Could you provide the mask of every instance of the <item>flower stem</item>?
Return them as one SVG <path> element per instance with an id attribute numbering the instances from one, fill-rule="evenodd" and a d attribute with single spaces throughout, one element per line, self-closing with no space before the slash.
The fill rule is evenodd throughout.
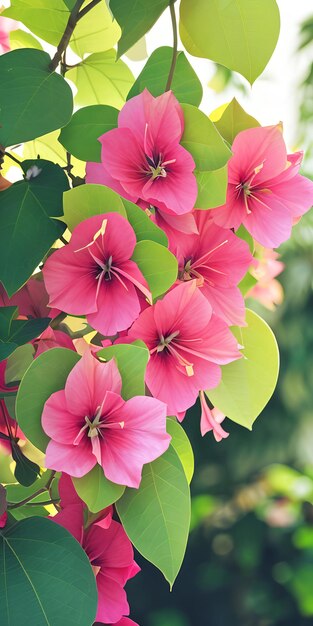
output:
<path id="1" fill-rule="evenodd" d="M 39 495 L 44 493 L 48 491 L 50 496 L 50 488 L 56 473 L 55 471 L 50 472 L 49 470 L 49 477 L 45 486 L 41 488 L 32 494 L 21 501 L 16 503 L 8 503 L 7 508 L 9 510 L 15 509 L 27 504 Z M 35 504 L 39 505 L 44 504 L 40 502 Z"/>
<path id="2" fill-rule="evenodd" d="M 169 91 L 171 87 L 172 82 L 174 75 L 176 65 L 177 57 L 178 41 L 177 24 L 174 4 L 176 0 L 171 0 L 170 7 L 171 18 L 172 22 L 173 36 L 173 52 L 171 64 L 169 73 L 165 89 L 165 91 Z"/>

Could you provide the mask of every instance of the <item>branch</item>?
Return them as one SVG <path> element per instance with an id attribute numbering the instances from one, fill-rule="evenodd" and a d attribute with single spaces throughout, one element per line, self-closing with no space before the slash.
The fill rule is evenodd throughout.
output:
<path id="1" fill-rule="evenodd" d="M 92 0 L 89 4 L 80 11 L 78 17 L 78 21 L 82 18 L 93 8 L 102 1 L 100 0 Z"/>
<path id="2" fill-rule="evenodd" d="M 48 491 L 50 495 L 50 488 L 56 473 L 55 471 L 54 471 L 50 473 L 47 483 L 46 484 L 46 485 L 35 492 L 21 501 L 16 503 L 7 503 L 7 509 L 10 510 L 21 507 L 22 506 L 29 503 L 31 501 L 39 495 L 44 493 Z M 41 502 L 38 502 L 37 505 L 41 505 Z"/>
<path id="3" fill-rule="evenodd" d="M 173 36 L 173 52 L 170 70 L 169 73 L 165 89 L 165 91 L 169 91 L 171 87 L 172 82 L 176 65 L 178 45 L 177 23 L 176 19 L 175 8 L 174 6 L 175 0 L 171 0 L 170 7 L 171 18 L 172 22 Z"/>

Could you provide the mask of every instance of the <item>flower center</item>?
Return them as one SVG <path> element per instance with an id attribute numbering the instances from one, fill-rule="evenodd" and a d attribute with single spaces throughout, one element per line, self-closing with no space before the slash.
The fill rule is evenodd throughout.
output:
<path id="1" fill-rule="evenodd" d="M 150 178 L 153 181 L 159 178 L 166 178 L 168 174 L 167 166 L 172 164 L 176 162 L 176 159 L 167 160 L 163 160 L 165 156 L 160 153 L 156 153 L 150 148 L 151 138 L 149 143 L 149 125 L 146 123 L 144 138 L 144 148 L 145 156 L 148 166 L 146 173 Z"/>
<path id="2" fill-rule="evenodd" d="M 172 340 L 179 335 L 179 331 L 175 331 L 166 337 L 166 339 L 162 334 L 161 337 L 158 339 L 160 339 L 160 343 L 158 345 L 156 349 L 156 352 L 161 352 L 168 347 Z"/>

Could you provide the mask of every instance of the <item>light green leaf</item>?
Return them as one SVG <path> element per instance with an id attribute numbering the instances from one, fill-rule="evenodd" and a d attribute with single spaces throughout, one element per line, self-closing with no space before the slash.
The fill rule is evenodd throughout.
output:
<path id="1" fill-rule="evenodd" d="M 130 70 L 122 60 L 116 60 L 116 50 L 109 50 L 104 52 L 98 52 L 90 55 L 83 61 L 74 68 L 67 72 L 67 78 L 74 82 L 77 88 L 77 94 L 75 98 L 76 103 L 80 105 L 104 104 L 112 106 L 120 109 L 125 102 L 128 93 L 134 81 L 134 78 Z"/>
<path id="2" fill-rule="evenodd" d="M 168 247 L 168 240 L 166 234 L 162 229 L 155 225 L 153 221 L 149 218 L 143 210 L 131 202 L 123 198 L 121 198 L 126 211 L 127 217 L 136 234 L 137 242 L 143 240 L 152 240 L 164 246 Z"/>
<path id="3" fill-rule="evenodd" d="M 224 139 L 231 145 L 238 133 L 249 128 L 260 126 L 259 122 L 253 117 L 246 113 L 234 97 L 233 99 L 228 105 L 222 114 L 219 120 L 215 121 L 215 125 L 218 130 Z"/>
<path id="4" fill-rule="evenodd" d="M 178 268 L 177 260 L 169 250 L 163 246 L 153 241 L 146 241 L 142 240 L 137 243 L 132 256 L 132 260 L 136 263 L 146 279 L 153 297 L 153 299 L 163 294 L 170 288 L 177 278 Z"/>
<path id="5" fill-rule="evenodd" d="M 77 158 L 83 161 L 101 162 L 101 145 L 98 140 L 100 136 L 117 126 L 118 110 L 110 106 L 104 105 L 93 105 L 78 110 L 71 119 L 68 125 L 62 129 L 59 138 L 60 143 L 73 155 Z"/>
<path id="6" fill-rule="evenodd" d="M 95 578 L 88 557 L 80 545 L 66 529 L 50 520 L 45 518 L 32 517 L 9 525 L 0 531 L 0 563 L 2 574 L 0 582 L 1 626 L 11 626 L 19 624 L 31 624 L 38 626 L 85 626 L 94 622 L 97 605 L 97 592 Z"/>
<path id="7" fill-rule="evenodd" d="M 211 171 L 202 171 L 195 170 L 195 175 L 197 180 L 198 190 L 198 195 L 195 206 L 199 209 L 212 209 L 225 203 L 226 199 L 228 179 L 227 165 L 226 165 L 219 169 Z"/>
<path id="8" fill-rule="evenodd" d="M 164 93 L 172 61 L 173 49 L 167 46 L 158 48 L 152 52 L 146 64 L 136 80 L 128 95 L 127 99 L 131 98 L 141 93 L 146 87 L 154 97 L 158 96 Z M 194 70 L 187 59 L 184 53 L 180 51 L 177 55 L 176 64 L 171 89 L 176 97 L 180 102 L 192 104 L 196 106 L 200 104 L 202 98 L 203 92 L 201 83 Z"/>
<path id="9" fill-rule="evenodd" d="M 60 237 L 65 228 L 64 224 L 58 220 L 54 219 L 62 216 L 62 199 L 63 193 L 68 187 L 68 180 L 61 168 L 57 165 L 45 160 L 26 160 L 22 164 L 25 173 L 34 171 L 35 175 L 15 183 L 10 187 L 1 193 L 0 267 L 0 278 L 9 296 L 13 295 L 28 279 L 56 239 Z"/>
<path id="10" fill-rule="evenodd" d="M 115 358 L 122 380 L 122 397 L 126 400 L 135 396 L 145 395 L 145 384 L 144 380 L 146 367 L 149 359 L 149 352 L 145 344 L 141 341 L 136 341 L 131 344 L 116 344 L 105 348 L 97 352 L 97 356 L 107 361 L 113 358 Z"/>
<path id="11" fill-rule="evenodd" d="M 64 389 L 66 380 L 74 365 L 79 361 L 80 357 L 76 352 L 63 348 L 52 348 L 38 356 L 32 363 L 23 377 L 19 387 L 16 402 L 16 414 L 18 423 L 28 439 L 40 450 L 44 452 L 49 441 L 49 439 L 42 429 L 41 418 L 44 405 L 52 393 L 61 389 Z"/>
<path id="12" fill-rule="evenodd" d="M 50 57 L 46 52 L 27 48 L 12 51 L 0 57 L 1 88 L 0 93 L 0 143 L 5 147 L 30 140 L 59 128 L 67 124 L 71 116 L 73 107 L 73 101 L 71 89 L 63 77 L 49 69 Z"/>
<path id="13" fill-rule="evenodd" d="M 75 489 L 80 498 L 84 501 L 92 513 L 97 513 L 108 506 L 116 502 L 123 494 L 125 490 L 125 487 L 111 482 L 104 475 L 102 467 L 97 464 L 90 472 L 81 478 L 73 478 L 73 481 Z"/>
<path id="14" fill-rule="evenodd" d="M 144 35 L 149 31 L 168 5 L 170 0 L 153 0 L 153 2 L 148 2 L 145 0 L 109 0 L 109 6 L 115 18 L 119 24 L 122 30 L 122 35 L 118 45 L 118 54 L 120 56 L 126 52 Z"/>
<path id="15" fill-rule="evenodd" d="M 167 419 L 167 427 L 166 425 L 167 432 L 172 436 L 171 444 L 178 456 L 180 460 L 184 470 L 188 483 L 189 485 L 193 477 L 194 469 L 194 457 L 192 447 L 187 435 L 185 431 L 181 425 L 174 419 Z"/>
<path id="16" fill-rule="evenodd" d="M 190 495 L 187 480 L 181 463 L 172 445 L 158 460 L 144 466 L 142 480 L 139 489 L 126 489 L 124 494 L 116 505 L 119 516 L 127 534 L 137 550 L 163 573 L 166 579 L 172 586 L 176 578 L 184 558 L 190 523 Z"/>
<path id="17" fill-rule="evenodd" d="M 233 328 L 232 331 L 243 348 L 243 358 L 222 367 L 222 380 L 217 388 L 206 392 L 211 402 L 216 406 L 232 420 L 241 425 L 251 429 L 254 421 L 264 408 L 275 390 L 279 369 L 279 355 L 277 343 L 274 334 L 264 320 L 251 310 L 247 310 L 246 321 L 248 327 L 238 328 Z"/>
<path id="18" fill-rule="evenodd" d="M 82 221 L 92 216 L 112 212 L 117 212 L 126 218 L 126 213 L 123 202 L 119 195 L 109 188 L 102 185 L 92 184 L 88 184 L 75 187 L 64 194 L 63 205 L 64 203 L 64 219 L 68 227 L 71 231 Z"/>
<path id="19" fill-rule="evenodd" d="M 57 46 L 65 30 L 67 22 L 69 18 L 69 6 L 62 0 L 11 0 L 11 6 L 3 11 L 2 15 L 21 21 L 26 26 L 36 35 L 51 44 Z M 72 0 L 71 4 L 75 3 L 75 0 Z"/>
<path id="20" fill-rule="evenodd" d="M 101 0 L 101 2 L 92 9 L 77 23 L 70 41 L 70 47 L 82 59 L 85 53 L 92 53 L 104 51 L 111 49 L 117 42 L 121 34 L 120 28 L 116 21 L 112 19 L 111 14 L 107 7 L 105 0 Z M 90 3 L 90 0 L 85 0 L 82 9 Z"/>
<path id="21" fill-rule="evenodd" d="M 141 61 L 146 59 L 148 55 L 147 51 L 146 40 L 145 36 L 144 36 L 139 40 L 128 50 L 126 54 L 127 58 L 131 60 L 132 61 Z"/>
<path id="22" fill-rule="evenodd" d="M 41 44 L 34 36 L 27 32 L 18 28 L 17 30 L 11 31 L 9 35 L 10 43 L 10 49 L 12 50 L 22 48 L 34 48 L 39 50 L 43 49 Z"/>
<path id="23" fill-rule="evenodd" d="M 197 170 L 200 171 L 215 170 L 219 169 L 225 165 L 231 156 L 231 151 L 227 146 L 213 123 L 202 111 L 191 105 L 187 104 L 182 105 L 184 116 L 184 132 L 180 143 L 191 153 L 195 161 Z"/>
<path id="24" fill-rule="evenodd" d="M 205 0 L 182 0 L 180 7 L 180 33 L 181 39 L 187 51 L 194 56 L 207 58 L 242 74 L 252 84 L 265 68 L 274 50 L 279 36 L 280 24 L 279 10 L 275 0 L 213 0 L 209 2 Z"/>
<path id="25" fill-rule="evenodd" d="M 23 154 L 25 159 L 35 159 L 39 158 L 49 160 L 60 165 L 61 167 L 65 167 L 67 163 L 66 149 L 58 142 L 59 131 L 57 130 L 28 142 L 23 145 Z M 85 173 L 86 164 L 72 156 L 71 159 L 71 163 L 73 166 L 72 172 L 74 175 L 84 177 Z"/>

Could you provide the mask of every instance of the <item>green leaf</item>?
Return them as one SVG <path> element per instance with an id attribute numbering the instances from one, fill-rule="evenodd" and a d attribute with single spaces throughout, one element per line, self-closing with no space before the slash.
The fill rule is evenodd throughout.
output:
<path id="1" fill-rule="evenodd" d="M 146 240 L 152 240 L 164 246 L 168 247 L 168 240 L 164 231 L 157 226 L 153 222 L 140 207 L 121 197 L 121 199 L 125 208 L 128 220 L 135 232 L 137 241 Z"/>
<path id="2" fill-rule="evenodd" d="M 146 367 L 149 359 L 149 352 L 145 344 L 141 341 L 135 341 L 134 343 L 128 344 L 115 344 L 105 348 L 97 352 L 97 356 L 107 361 L 113 358 L 115 358 L 122 380 L 122 397 L 126 400 L 134 396 L 145 395 L 145 384 L 144 380 Z"/>
<path id="3" fill-rule="evenodd" d="M 27 0 L 11 0 L 11 6 L 3 11 L 2 15 L 21 21 L 26 26 L 36 35 L 51 44 L 57 46 L 65 30 L 69 16 L 69 10 L 74 4 L 76 0 L 71 0 L 71 7 L 67 3 L 62 0 Z"/>
<path id="4" fill-rule="evenodd" d="M 127 534 L 137 550 L 161 571 L 172 587 L 181 566 L 184 557 L 190 524 L 190 495 L 187 480 L 181 463 L 173 447 L 171 446 L 158 460 L 144 466 L 142 480 L 139 489 L 126 489 L 124 494 L 116 505 L 119 516 Z"/>
<path id="5" fill-rule="evenodd" d="M 17 315 L 18 311 L 17 307 L 11 306 L 6 307 L 0 307 L 0 361 L 1 361 L 9 357 L 17 348 L 38 336 L 46 329 L 50 322 L 50 318 L 23 320 L 18 320 L 14 319 Z"/>
<path id="6" fill-rule="evenodd" d="M 243 348 L 243 358 L 222 367 L 222 380 L 217 388 L 206 392 L 211 402 L 216 406 L 232 420 L 245 427 L 251 429 L 254 421 L 264 408 L 274 392 L 279 372 L 279 355 L 277 343 L 274 334 L 264 320 L 251 310 L 247 310 L 246 321 L 248 327 L 238 328 L 233 328 L 232 331 Z"/>
<path id="7" fill-rule="evenodd" d="M 106 4 L 105 0 L 101 0 L 101 2 L 97 5 L 79 21 L 75 27 L 70 43 L 70 47 L 79 57 L 83 58 L 84 54 L 105 51 L 112 48 L 117 42 L 121 33 L 120 28 L 116 21 L 112 19 L 111 14 Z M 90 0 L 85 0 L 82 6 L 82 9 L 90 3 Z"/>
<path id="8" fill-rule="evenodd" d="M 193 477 L 194 469 L 194 457 L 192 447 L 187 435 L 185 431 L 181 425 L 175 419 L 167 419 L 167 424 L 166 428 L 168 433 L 172 436 L 171 444 L 178 456 L 180 460 L 184 470 L 188 483 L 189 485 Z"/>
<path id="9" fill-rule="evenodd" d="M 28 279 L 56 239 L 61 235 L 65 228 L 64 224 L 51 218 L 62 216 L 62 202 L 63 192 L 68 189 L 68 181 L 66 176 L 59 166 L 43 160 L 29 160 L 22 163 L 26 176 L 24 180 L 16 183 L 1 193 L 0 202 L 0 217 L 1 221 L 0 242 L 0 278 L 9 296 L 18 290 Z"/>
<path id="10" fill-rule="evenodd" d="M 242 279 L 238 285 L 239 288 L 243 296 L 245 297 L 256 283 L 257 283 L 257 279 L 253 277 L 250 273 L 251 272 L 247 272 L 247 273 L 243 279 Z"/>
<path id="11" fill-rule="evenodd" d="M 49 439 L 42 429 L 41 418 L 44 405 L 52 393 L 64 388 L 67 377 L 74 366 L 80 359 L 79 355 L 73 351 L 63 348 L 53 348 L 41 354 L 41 355 L 33 361 L 23 377 L 19 387 L 16 402 L 16 414 L 18 423 L 28 439 L 40 450 L 44 452 L 49 441 Z"/>
<path id="12" fill-rule="evenodd" d="M 249 246 L 249 247 L 251 254 L 254 254 L 255 250 L 255 243 L 251 235 L 250 234 L 242 224 L 237 230 L 236 232 L 236 236 L 245 241 Z"/>
<path id="13" fill-rule="evenodd" d="M 17 503 L 32 495 L 36 493 L 38 489 L 44 488 L 52 474 L 52 470 L 46 470 L 36 482 L 29 486 L 24 486 L 16 483 L 14 484 L 10 484 L 6 486 L 7 494 L 7 500 L 12 503 Z M 34 498 L 36 502 L 45 501 L 49 495 L 47 491 L 45 492 L 35 497 Z"/>
<path id="14" fill-rule="evenodd" d="M 238 133 L 244 130 L 255 127 L 260 126 L 259 122 L 253 117 L 246 113 L 234 97 L 224 111 L 219 120 L 214 123 L 216 127 L 224 139 L 231 145 Z"/>
<path id="15" fill-rule="evenodd" d="M 6 385 L 16 381 L 20 381 L 26 370 L 32 362 L 34 353 L 34 347 L 28 343 L 17 348 L 14 352 L 8 359 L 5 371 L 5 381 Z"/>
<path id="16" fill-rule="evenodd" d="M 145 0 L 109 0 L 109 6 L 114 16 L 122 30 L 122 35 L 118 44 L 118 54 L 120 56 L 129 50 L 139 39 L 149 31 L 169 4 L 169 0 L 153 0 L 149 2 Z"/>
<path id="17" fill-rule="evenodd" d="M 119 109 L 124 105 L 127 95 L 134 81 L 134 78 L 128 66 L 121 60 L 116 60 L 116 50 L 109 50 L 104 52 L 98 52 L 90 55 L 83 61 L 74 68 L 67 72 L 67 78 L 74 82 L 77 88 L 77 94 L 75 98 L 76 103 L 80 105 L 105 104 L 115 107 Z"/>
<path id="18" fill-rule="evenodd" d="M 207 58 L 242 74 L 252 84 L 265 68 L 275 48 L 279 36 L 280 24 L 279 10 L 275 0 L 226 0 L 214 0 L 210 2 L 206 0 L 182 0 L 180 7 L 180 34 L 183 44 L 188 52 L 194 56 Z"/>
<path id="19" fill-rule="evenodd" d="M 38 40 L 34 36 L 27 32 L 18 28 L 17 30 L 11 31 L 9 35 L 10 45 L 11 50 L 22 48 L 32 48 L 42 50 L 42 46 Z"/>
<path id="20" fill-rule="evenodd" d="M 199 209 L 208 209 L 217 207 L 225 203 L 226 199 L 228 180 L 228 176 L 227 165 L 226 165 L 219 169 L 211 171 L 203 171 L 203 172 L 196 170 L 195 172 L 198 188 L 198 194 L 195 206 Z"/>
<path id="21" fill-rule="evenodd" d="M 127 97 L 127 99 L 131 98 L 137 95 L 147 88 L 154 97 L 158 96 L 164 93 L 172 61 L 173 48 L 165 46 L 156 49 L 152 53 L 143 69 L 136 80 Z M 176 64 L 171 89 L 176 97 L 180 102 L 187 103 L 198 106 L 202 99 L 203 92 L 201 83 L 194 70 L 190 64 L 184 53 L 180 51 L 177 55 Z"/>
<path id="22" fill-rule="evenodd" d="M 231 152 L 211 120 L 202 112 L 194 106 L 187 104 L 182 105 L 184 116 L 184 132 L 182 138 L 181 143 L 192 155 L 196 164 L 196 169 L 194 173 L 197 179 L 198 191 L 198 197 L 196 202 L 196 206 L 203 209 L 212 208 L 221 205 L 225 201 L 227 188 L 227 170 L 225 166 L 231 156 Z"/>
<path id="23" fill-rule="evenodd" d="M 125 486 L 118 485 L 113 483 L 106 478 L 104 474 L 101 466 L 97 464 L 90 472 L 81 478 L 73 478 L 75 489 L 80 498 L 84 501 L 92 513 L 97 513 L 108 506 L 116 502 L 123 494 L 125 490 Z"/>
<path id="24" fill-rule="evenodd" d="M 58 142 L 59 131 L 54 131 L 24 144 L 23 147 L 23 154 L 25 159 L 35 159 L 39 158 L 51 161 L 51 162 L 56 163 L 63 167 L 67 166 L 67 157 L 65 148 Z M 72 173 L 75 175 L 84 177 L 85 175 L 86 164 L 72 156 L 71 161 L 73 168 Z"/>
<path id="25" fill-rule="evenodd" d="M 231 151 L 227 146 L 213 123 L 204 113 L 195 107 L 189 104 L 182 104 L 184 116 L 184 132 L 180 143 L 191 153 L 195 161 L 197 170 L 200 171 L 215 170 L 219 169 L 225 165 L 231 156 Z"/>
<path id="26" fill-rule="evenodd" d="M 11 441 L 12 451 L 12 457 L 16 464 L 14 475 L 17 481 L 22 485 L 27 487 L 33 484 L 37 479 L 40 473 L 40 469 L 38 465 L 34 463 L 24 455 L 21 449 L 17 443 Z"/>
<path id="27" fill-rule="evenodd" d="M 117 126 L 118 110 L 110 106 L 104 105 L 93 105 L 81 109 L 76 112 L 67 126 L 62 129 L 59 138 L 60 143 L 73 155 L 77 158 L 83 161 L 101 162 L 101 145 L 98 140 L 100 136 Z"/>
<path id="28" fill-rule="evenodd" d="M 64 218 L 67 225 L 71 231 L 82 221 L 94 215 L 102 214 L 110 212 L 117 212 L 126 218 L 126 213 L 123 202 L 119 195 L 109 188 L 102 185 L 94 184 L 86 184 L 74 188 L 68 191 L 64 195 Z"/>
<path id="29" fill-rule="evenodd" d="M 50 57 L 46 52 L 33 49 L 19 49 L 0 56 L 1 89 L 0 94 L 0 143 L 5 147 L 30 140 L 66 125 L 69 121 L 72 113 L 73 105 L 72 91 L 63 77 L 49 69 Z"/>
<path id="30" fill-rule="evenodd" d="M 163 294 L 170 288 L 177 278 L 178 270 L 178 266 L 177 261 L 173 254 L 165 247 L 153 241 L 146 241 L 142 240 L 137 243 L 132 256 L 132 260 L 136 263 L 146 279 L 153 297 L 153 299 Z"/>
<path id="31" fill-rule="evenodd" d="M 38 626 L 84 626 L 94 623 L 97 604 L 97 592 L 95 578 L 87 555 L 70 533 L 61 526 L 48 519 L 33 517 L 13 524 L 0 531 L 0 562 L 3 575 L 0 580 L 1 626 L 11 626 L 19 624 L 32 624 Z"/>
<path id="32" fill-rule="evenodd" d="M 148 55 L 147 51 L 146 40 L 145 36 L 144 36 L 139 40 L 127 51 L 126 55 L 130 61 L 142 61 L 146 59 Z"/>

